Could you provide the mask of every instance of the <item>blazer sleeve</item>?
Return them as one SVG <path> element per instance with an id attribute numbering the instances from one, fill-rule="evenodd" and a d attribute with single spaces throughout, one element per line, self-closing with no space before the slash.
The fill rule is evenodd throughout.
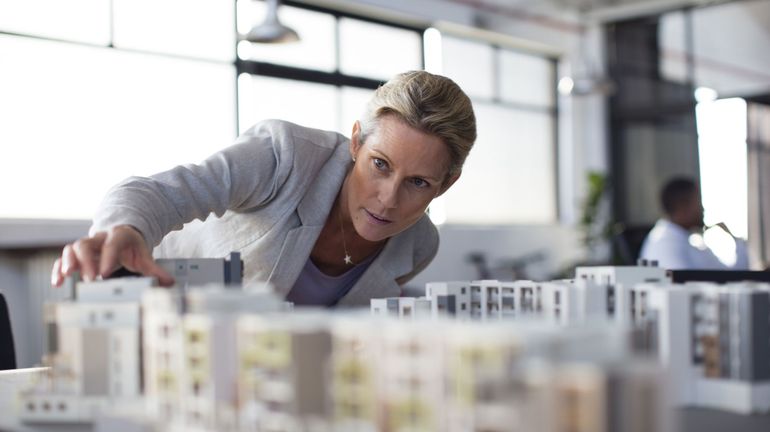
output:
<path id="1" fill-rule="evenodd" d="M 228 210 L 237 211 L 254 210 L 270 202 L 290 174 L 294 155 L 293 137 L 288 123 L 277 121 L 266 121 L 257 124 L 238 138 L 234 144 L 197 164 L 182 165 L 148 177 L 131 177 L 114 186 L 105 197 L 96 212 L 90 233 L 106 230 L 115 225 L 126 224 L 136 227 L 144 236 L 149 248 L 158 245 L 165 235 L 174 230 L 181 229 L 184 224 L 195 219 L 205 220 L 211 213 L 221 216 Z"/>

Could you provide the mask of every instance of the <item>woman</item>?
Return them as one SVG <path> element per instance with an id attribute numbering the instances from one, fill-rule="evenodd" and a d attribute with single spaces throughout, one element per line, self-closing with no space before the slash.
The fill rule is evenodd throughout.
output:
<path id="1" fill-rule="evenodd" d="M 131 177 L 111 190 L 98 210 L 89 236 L 67 246 L 53 268 L 52 283 L 59 286 L 65 277 L 78 269 L 86 280 L 107 276 L 119 267 L 157 277 L 162 285 L 172 285 L 173 279 L 151 259 L 150 248 L 156 245 L 155 256 L 184 257 L 217 257 L 239 250 L 244 260 L 244 283 L 270 281 L 278 293 L 299 305 L 367 305 L 371 298 L 399 295 L 400 287 L 429 264 L 438 250 L 438 232 L 424 212 L 431 201 L 445 192 L 460 176 L 462 165 L 476 138 L 475 118 L 469 98 L 449 79 L 419 70 L 398 75 L 376 91 L 362 119 L 354 124 L 350 140 L 336 133 L 306 128 L 282 121 L 270 120 L 259 123 L 240 136 L 234 145 L 195 165 L 180 166 L 148 178 Z"/>

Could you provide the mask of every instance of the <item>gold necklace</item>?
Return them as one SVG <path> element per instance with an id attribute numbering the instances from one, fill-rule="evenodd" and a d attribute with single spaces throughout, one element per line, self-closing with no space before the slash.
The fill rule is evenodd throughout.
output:
<path id="1" fill-rule="evenodd" d="M 343 247 L 345 254 L 344 259 L 344 263 L 347 265 L 352 265 L 354 264 L 346 246 L 345 235 L 342 216 L 341 204 L 340 202 L 339 215 L 340 227 L 342 235 Z"/>

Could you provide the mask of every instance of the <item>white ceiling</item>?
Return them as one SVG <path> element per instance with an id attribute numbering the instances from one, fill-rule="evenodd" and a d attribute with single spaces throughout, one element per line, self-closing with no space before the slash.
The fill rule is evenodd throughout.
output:
<path id="1" fill-rule="evenodd" d="M 580 14 L 584 16 L 601 20 L 617 20 L 657 14 L 659 13 L 687 7 L 712 5 L 737 0 L 443 0 L 448 2 L 467 5 L 476 9 L 493 13 L 514 14 L 527 12 L 532 13 L 546 13 L 556 11 L 567 11 Z"/>

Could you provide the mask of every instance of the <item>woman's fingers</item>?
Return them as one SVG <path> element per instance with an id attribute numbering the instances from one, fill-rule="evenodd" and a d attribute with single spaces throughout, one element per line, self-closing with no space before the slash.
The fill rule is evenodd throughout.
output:
<path id="1" fill-rule="evenodd" d="M 79 264 L 76 256 L 71 244 L 67 244 L 63 249 L 61 258 L 61 270 L 62 276 L 66 276 L 79 269 Z"/>
<path id="2" fill-rule="evenodd" d="M 59 257 L 54 263 L 52 270 L 51 279 L 51 285 L 55 287 L 60 287 L 63 281 L 63 276 L 61 273 L 61 269 L 62 267 L 61 262 L 63 261 Z"/>
<path id="3" fill-rule="evenodd" d="M 65 278 L 76 271 L 80 271 L 84 280 L 89 281 L 93 280 L 98 276 L 104 278 L 108 277 L 117 269 L 122 266 L 146 276 L 154 276 L 162 286 L 170 286 L 174 284 L 174 279 L 168 272 L 154 261 L 141 233 L 131 226 L 123 225 L 112 228 L 107 232 L 100 232 L 91 237 L 86 237 L 64 247 L 62 255 L 54 264 L 51 275 L 51 282 L 53 286 L 61 286 Z"/>
<path id="4" fill-rule="evenodd" d="M 69 249 L 72 253 L 67 253 L 69 247 L 65 247 L 64 261 L 64 275 L 68 276 L 79 267 L 83 279 L 87 281 L 91 281 L 95 279 L 98 273 L 98 265 L 106 234 L 102 233 L 98 233 L 92 237 L 80 239 L 71 245 Z M 74 259 L 71 257 L 74 252 Z"/>
<path id="5" fill-rule="evenodd" d="M 115 241 L 114 240 L 112 235 L 108 235 L 101 252 L 101 255 L 99 261 L 99 273 L 102 278 L 108 278 L 114 271 L 120 267 L 119 257 L 123 252 L 122 248 L 131 248 L 130 244 L 123 244 L 123 242 Z"/>
<path id="6" fill-rule="evenodd" d="M 156 263 L 148 253 L 148 256 L 140 261 L 139 266 L 139 272 L 145 275 L 156 277 L 160 286 L 171 287 L 174 283 L 174 278 L 163 268 Z"/>
<path id="7" fill-rule="evenodd" d="M 135 228 L 128 226 L 119 226 L 109 231 L 103 248 L 99 266 L 99 271 L 102 277 L 107 277 L 119 267 L 124 266 L 129 270 L 143 275 L 156 277 L 161 286 L 171 286 L 174 282 L 173 278 L 161 267 L 155 263 L 145 243 L 143 236 Z"/>

